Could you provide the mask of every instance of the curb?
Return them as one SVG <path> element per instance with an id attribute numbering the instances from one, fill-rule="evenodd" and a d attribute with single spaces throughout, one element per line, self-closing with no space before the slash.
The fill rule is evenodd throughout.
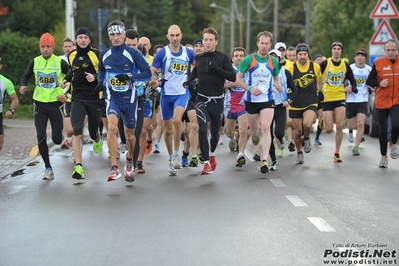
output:
<path id="1" fill-rule="evenodd" d="M 27 164 L 36 159 L 36 157 L 40 155 L 38 148 L 38 145 L 36 145 L 32 147 L 30 152 L 29 155 L 18 164 L 7 168 L 7 170 L 1 173 L 0 180 L 4 179 L 8 177 L 13 173 L 19 169 L 25 167 Z M 51 137 L 48 141 L 47 139 L 47 144 L 49 148 L 49 151 L 55 144 L 52 142 Z"/>

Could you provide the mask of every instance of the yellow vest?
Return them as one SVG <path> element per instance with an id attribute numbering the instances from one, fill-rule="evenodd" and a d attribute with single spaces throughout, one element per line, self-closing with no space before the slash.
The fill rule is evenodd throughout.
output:
<path id="1" fill-rule="evenodd" d="M 344 81 L 346 74 L 346 70 L 347 72 L 345 61 L 341 59 L 340 65 L 338 66 L 333 65 L 331 57 L 327 59 L 327 64 L 322 76 L 323 78 L 323 85 L 322 90 L 324 97 L 324 102 L 328 102 L 345 100 L 346 96 L 344 89 Z"/>
<path id="2" fill-rule="evenodd" d="M 35 83 L 36 85 L 33 96 L 33 99 L 39 102 L 47 103 L 52 102 L 57 102 L 57 96 L 64 94 L 63 88 L 59 87 L 59 83 L 63 80 L 64 75 L 61 69 L 61 58 L 53 54 L 50 58 L 46 59 L 41 55 L 35 58 L 34 59 L 34 65 L 33 70 L 35 77 Z"/>

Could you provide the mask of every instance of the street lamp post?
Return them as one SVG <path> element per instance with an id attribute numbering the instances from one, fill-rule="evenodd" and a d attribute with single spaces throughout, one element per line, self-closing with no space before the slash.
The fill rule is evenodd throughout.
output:
<path id="1" fill-rule="evenodd" d="M 228 13 L 229 13 L 230 31 L 230 53 L 234 48 L 234 40 L 235 26 L 234 22 L 235 18 L 234 13 L 234 1 L 236 0 L 232 0 L 232 6 L 230 11 L 228 8 L 227 8 L 220 6 L 215 3 L 211 3 L 209 6 L 213 8 L 216 8 L 224 11 Z M 225 32 L 224 27 L 224 20 L 225 18 L 222 14 L 222 25 L 223 27 L 221 29 L 221 38 L 223 38 L 223 42 L 221 39 L 223 50 L 224 50 L 224 36 Z"/>

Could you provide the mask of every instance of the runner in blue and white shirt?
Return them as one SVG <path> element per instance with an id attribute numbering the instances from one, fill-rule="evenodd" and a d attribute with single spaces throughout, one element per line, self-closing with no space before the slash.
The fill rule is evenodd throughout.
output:
<path id="1" fill-rule="evenodd" d="M 152 87 L 161 87 L 161 95 L 160 102 L 162 119 L 164 122 L 164 135 L 165 141 L 169 155 L 169 162 L 168 175 L 177 175 L 177 169 L 182 168 L 181 160 L 179 155 L 180 139 L 183 129 L 181 121 L 184 112 L 187 106 L 188 101 L 190 97 L 190 91 L 183 87 L 183 83 L 187 80 L 187 76 L 188 70 L 195 59 L 194 52 L 180 44 L 183 35 L 179 26 L 175 25 L 171 25 L 168 30 L 167 37 L 170 43 L 159 51 L 154 58 L 151 68 L 153 78 Z M 156 75 L 160 69 L 163 77 L 161 84 L 159 84 Z"/>
<path id="2" fill-rule="evenodd" d="M 119 119 L 122 118 L 124 122 L 124 129 L 128 151 L 126 155 L 126 164 L 124 170 L 125 180 L 129 182 L 134 182 L 133 152 L 135 143 L 135 138 L 134 134 L 136 123 L 137 101 L 136 91 L 133 85 L 134 81 L 145 81 L 151 79 L 151 72 L 147 63 L 139 51 L 128 46 L 124 42 L 125 36 L 125 29 L 124 24 L 120 21 L 115 20 L 109 23 L 108 28 L 108 34 L 112 43 L 112 47 L 101 52 L 100 56 L 97 91 L 104 91 L 103 97 L 106 103 L 106 110 L 108 121 L 108 128 L 107 141 L 111 162 L 111 172 L 108 177 L 108 181 L 113 181 L 121 176 L 117 164 L 117 160 L 118 140 L 117 136 Z"/>

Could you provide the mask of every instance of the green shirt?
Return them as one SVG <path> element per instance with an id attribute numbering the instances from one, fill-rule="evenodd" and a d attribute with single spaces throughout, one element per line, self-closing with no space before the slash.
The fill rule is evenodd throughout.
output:
<path id="1" fill-rule="evenodd" d="M 11 95 L 15 93 L 14 86 L 12 82 L 8 79 L 2 75 L 0 73 L 0 113 L 4 112 L 3 111 L 3 106 L 5 99 L 5 94 Z"/>
<path id="2" fill-rule="evenodd" d="M 238 68 L 239 71 L 244 74 L 247 72 L 253 60 L 251 54 L 248 54 L 239 65 Z M 280 68 L 279 63 L 276 58 L 272 57 L 273 69 L 273 76 L 278 76 Z M 269 55 L 265 57 L 260 57 L 255 51 L 254 55 L 257 62 L 258 61 L 260 63 L 266 63 L 269 59 Z"/>

